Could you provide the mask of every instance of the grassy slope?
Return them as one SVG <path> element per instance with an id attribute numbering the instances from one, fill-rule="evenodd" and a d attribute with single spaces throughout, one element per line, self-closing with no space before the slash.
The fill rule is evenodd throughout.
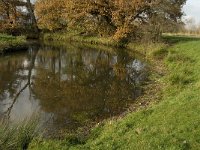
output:
<path id="1" fill-rule="evenodd" d="M 44 141 L 36 140 L 31 144 L 30 149 L 42 150 L 49 149 L 123 149 L 150 150 L 161 149 L 159 150 L 167 149 L 171 150 L 186 149 L 199 149 L 200 145 L 200 92 L 200 39 L 182 38 L 170 38 L 170 41 L 174 44 L 167 49 L 168 53 L 164 61 L 168 69 L 168 74 L 159 81 L 165 85 L 163 93 L 162 101 L 157 104 L 151 106 L 145 110 L 141 110 L 135 113 L 131 113 L 124 118 L 117 121 L 109 121 L 102 126 L 98 126 L 92 130 L 90 137 L 86 140 L 80 138 L 78 139 L 58 141 L 52 140 L 48 140 Z"/>
<path id="2" fill-rule="evenodd" d="M 0 53 L 4 52 L 4 50 L 10 48 L 24 45 L 26 42 L 25 37 L 21 36 L 16 37 L 9 35 L 4 34 L 0 34 Z"/>

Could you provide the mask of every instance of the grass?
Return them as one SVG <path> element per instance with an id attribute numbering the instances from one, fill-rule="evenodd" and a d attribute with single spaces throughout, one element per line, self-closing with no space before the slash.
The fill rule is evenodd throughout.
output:
<path id="1" fill-rule="evenodd" d="M 28 148 L 32 150 L 75 149 L 120 149 L 161 150 L 165 149 L 170 150 L 180 150 L 199 149 L 200 145 L 200 116 L 199 118 L 200 110 L 200 50 L 200 39 L 196 39 L 185 37 L 167 37 L 168 42 L 174 44 L 165 49 L 165 54 L 162 59 L 168 71 L 168 74 L 161 78 L 157 79 L 157 82 L 163 85 L 163 90 L 159 92 L 162 96 L 157 103 L 152 104 L 148 108 L 139 110 L 139 111 L 130 113 L 123 118 L 116 120 L 112 120 L 106 121 L 92 129 L 88 137 L 85 139 L 80 136 L 72 137 L 67 137 L 63 140 L 53 140 L 35 139 Z M 160 50 L 158 49 L 156 53 L 163 55 L 163 46 Z"/>
<path id="2" fill-rule="evenodd" d="M 161 42 L 152 43 L 154 42 L 144 42 L 146 43 L 141 42 L 137 42 L 133 43 L 133 42 L 128 44 L 127 48 L 130 49 L 130 52 L 138 51 L 139 52 L 147 57 L 149 58 L 147 59 L 152 59 L 152 58 L 154 59 L 155 56 L 159 56 L 159 57 L 166 53 L 166 50 L 167 44 L 163 43 L 165 42 L 159 41 Z M 154 57 L 152 57 L 153 55 Z"/>
<path id="3" fill-rule="evenodd" d="M 48 41 L 67 41 L 69 42 L 74 41 L 72 42 L 86 43 L 99 45 L 112 46 L 116 46 L 119 44 L 117 43 L 111 38 L 100 37 L 94 36 L 88 36 L 82 35 L 78 32 L 74 32 L 62 33 L 63 32 L 59 33 L 59 32 L 57 33 L 45 33 L 43 36 L 43 40 Z"/>
<path id="4" fill-rule="evenodd" d="M 33 118 L 29 120 L 25 120 L 21 123 L 17 124 L 13 124 L 11 125 L 7 123 L 3 122 L 0 122 L 0 149 L 3 150 L 16 150 L 27 149 L 28 147 L 28 146 L 34 138 L 34 137 L 38 135 L 38 129 L 37 131 L 38 126 L 38 122 L 35 116 Z"/>
<path id="5" fill-rule="evenodd" d="M 57 42 L 60 44 L 67 41 L 68 42 L 77 42 L 80 44 L 88 45 L 91 47 L 98 46 L 96 47 L 103 46 L 115 48 L 118 47 L 118 48 L 125 47 L 132 50 L 136 50 L 140 52 L 141 53 L 149 55 L 147 56 L 152 55 L 149 53 L 152 53 L 162 48 L 166 47 L 166 43 L 165 45 L 162 41 L 160 42 L 154 43 L 156 42 L 131 42 L 127 44 L 123 45 L 122 43 L 118 43 L 111 38 L 113 37 L 105 37 L 91 36 L 81 35 L 80 32 L 76 31 L 78 32 L 73 31 L 75 32 L 66 32 L 68 33 L 63 32 L 49 33 L 45 33 L 41 36 L 44 43 L 49 43 L 49 41 Z"/>
<path id="6" fill-rule="evenodd" d="M 200 35 L 199 31 L 190 31 L 192 32 L 188 31 L 184 31 L 186 32 L 171 33 L 165 33 L 162 35 L 169 36 L 167 37 L 171 36 L 175 36 L 178 37 L 176 36 L 183 37 L 194 37 L 199 38 L 200 36 Z"/>
<path id="7" fill-rule="evenodd" d="M 7 49 L 18 47 L 19 47 L 23 46 L 26 42 L 26 40 L 24 36 L 17 36 L 17 37 L 9 35 L 4 34 L 0 34 L 0 53 L 4 53 Z"/>

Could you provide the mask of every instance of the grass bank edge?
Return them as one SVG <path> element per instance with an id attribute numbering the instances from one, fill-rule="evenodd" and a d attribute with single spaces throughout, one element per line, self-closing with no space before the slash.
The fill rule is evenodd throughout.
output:
<path id="1" fill-rule="evenodd" d="M 25 47 L 27 43 L 26 38 L 25 36 L 15 36 L 4 34 L 0 34 L 0 53 L 5 53 L 7 50 L 11 49 L 15 50 L 14 49 Z"/>

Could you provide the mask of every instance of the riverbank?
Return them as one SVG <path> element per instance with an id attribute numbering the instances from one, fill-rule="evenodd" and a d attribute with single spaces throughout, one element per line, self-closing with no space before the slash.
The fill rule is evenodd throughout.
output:
<path id="1" fill-rule="evenodd" d="M 166 45 L 163 41 L 157 42 L 148 41 L 146 42 L 138 42 L 140 41 L 134 42 L 130 42 L 124 45 L 120 44 L 115 41 L 110 37 L 105 37 L 89 36 L 81 35 L 81 33 L 77 32 L 62 33 L 57 32 L 59 33 L 47 33 L 41 34 L 41 39 L 43 42 L 48 44 L 50 42 L 62 44 L 64 42 L 77 43 L 75 42 L 82 44 L 92 47 L 98 46 L 100 45 L 101 47 L 106 46 L 106 49 L 108 49 L 108 47 L 115 48 L 120 48 L 120 46 L 122 46 L 128 49 L 130 49 L 130 52 L 133 52 L 134 50 L 134 54 L 137 51 L 149 57 L 151 55 L 157 55 L 156 53 L 161 49 L 163 49 Z"/>
<path id="2" fill-rule="evenodd" d="M 3 53 L 7 52 L 8 51 L 14 51 L 19 49 L 23 49 L 26 48 L 26 38 L 23 36 L 17 36 L 17 37 L 9 35 L 4 34 L 0 34 L 0 54 Z"/>
<path id="3" fill-rule="evenodd" d="M 63 32 L 59 33 L 59 32 L 57 33 L 46 33 L 42 35 L 41 34 L 41 39 L 45 41 L 53 41 L 57 42 L 55 41 L 62 42 L 60 41 L 65 42 L 74 42 L 85 43 L 97 45 L 112 46 L 120 46 L 118 42 L 117 44 L 112 38 L 108 37 L 104 37 L 90 36 L 83 35 L 84 33 L 75 32 L 61 33 Z"/>
<path id="4" fill-rule="evenodd" d="M 154 103 L 149 105 L 147 108 L 142 108 L 136 112 L 130 113 L 118 120 L 110 120 L 98 125 L 92 129 L 90 134 L 86 138 L 84 135 L 74 136 L 68 136 L 63 140 L 46 140 L 36 139 L 30 144 L 29 149 L 43 149 L 41 150 L 50 149 L 198 149 L 200 146 L 200 126 L 199 128 L 200 120 L 199 114 L 200 112 L 200 100 L 199 102 L 200 94 L 200 51 L 200 39 L 196 38 L 180 37 L 166 37 L 167 40 L 171 46 L 166 47 L 154 52 L 159 64 L 162 68 L 161 62 L 164 64 L 167 70 L 167 74 L 163 76 L 158 70 L 158 72 L 155 83 L 163 86 L 159 89 L 155 89 L 156 93 L 151 93 Z M 146 100 L 150 99 L 147 95 Z"/>

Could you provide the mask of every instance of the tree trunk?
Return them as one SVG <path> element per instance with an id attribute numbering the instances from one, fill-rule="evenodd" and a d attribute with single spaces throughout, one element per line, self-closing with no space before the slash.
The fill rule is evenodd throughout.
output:
<path id="1" fill-rule="evenodd" d="M 33 25 L 34 30 L 36 34 L 39 34 L 39 30 L 37 24 L 36 18 L 35 17 L 33 8 L 31 3 L 30 0 L 27 0 L 27 8 L 29 12 L 31 19 L 31 21 Z"/>

